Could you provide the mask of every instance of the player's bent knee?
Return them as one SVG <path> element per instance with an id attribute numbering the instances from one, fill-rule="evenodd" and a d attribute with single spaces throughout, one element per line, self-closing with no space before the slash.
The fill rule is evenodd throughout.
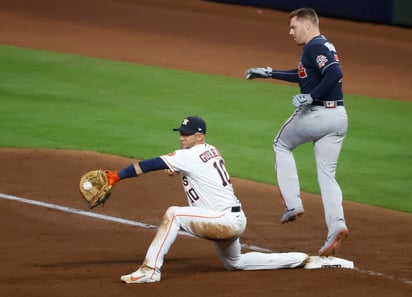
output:
<path id="1" fill-rule="evenodd" d="M 273 146 L 274 151 L 277 153 L 284 152 L 288 152 L 288 153 L 292 151 L 292 149 L 278 143 L 275 143 Z"/>
<path id="2" fill-rule="evenodd" d="M 179 213 L 179 208 L 181 207 L 174 206 L 170 206 L 166 211 L 163 217 L 162 224 L 163 225 L 167 225 L 167 224 L 175 219 L 177 214 Z"/>
<path id="3" fill-rule="evenodd" d="M 169 217 L 172 217 L 179 213 L 179 211 L 180 207 L 176 206 L 170 206 L 167 210 L 165 214 Z"/>

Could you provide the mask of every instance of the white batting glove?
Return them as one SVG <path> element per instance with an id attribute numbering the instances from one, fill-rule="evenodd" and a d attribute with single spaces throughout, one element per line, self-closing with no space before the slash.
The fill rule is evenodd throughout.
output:
<path id="1" fill-rule="evenodd" d="M 272 69 L 271 67 L 268 67 L 264 68 L 252 68 L 248 69 L 245 73 L 246 79 L 263 78 L 267 78 L 271 77 Z"/>
<path id="2" fill-rule="evenodd" d="M 294 96 L 292 96 L 292 104 L 296 107 L 298 107 L 312 104 L 313 100 L 310 94 L 298 94 Z"/>

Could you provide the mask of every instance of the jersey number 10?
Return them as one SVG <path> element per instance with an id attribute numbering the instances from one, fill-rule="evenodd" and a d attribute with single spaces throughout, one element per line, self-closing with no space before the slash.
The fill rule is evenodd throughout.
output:
<path id="1" fill-rule="evenodd" d="M 229 184 L 231 183 L 229 176 L 226 169 L 224 165 L 224 161 L 220 160 L 219 162 L 215 162 L 214 161 L 213 166 L 217 171 L 222 182 L 222 186 L 225 187 Z M 189 188 L 186 192 L 187 197 L 191 200 L 192 203 L 200 198 L 199 196 L 193 188 Z M 184 176 L 183 181 L 183 183 L 187 185 L 189 181 L 187 181 Z"/>
<path id="2" fill-rule="evenodd" d="M 222 159 L 218 161 L 220 162 L 214 162 L 213 165 L 214 167 L 217 171 L 222 181 L 222 186 L 224 187 L 231 183 L 229 176 L 225 167 L 223 159 Z"/>

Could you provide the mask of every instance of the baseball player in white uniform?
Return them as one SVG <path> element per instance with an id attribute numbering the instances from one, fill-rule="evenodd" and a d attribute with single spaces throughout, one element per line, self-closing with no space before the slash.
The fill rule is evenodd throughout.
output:
<path id="1" fill-rule="evenodd" d="M 224 160 L 215 146 L 205 143 L 206 124 L 202 119 L 196 116 L 189 116 L 184 119 L 179 128 L 172 129 L 179 132 L 181 149 L 159 157 L 136 162 L 119 171 L 106 171 L 109 183 L 113 185 L 122 179 L 138 176 L 151 171 L 164 169 L 171 175 L 179 173 L 189 206 L 184 207 L 172 206 L 167 209 L 155 237 L 150 245 L 142 265 L 135 271 L 129 274 L 121 276 L 121 280 L 126 283 L 144 283 L 161 281 L 161 270 L 165 256 L 176 239 L 179 230 L 183 230 L 197 237 L 212 241 L 216 249 L 218 256 L 227 270 L 268 270 L 303 267 L 310 257 L 305 253 L 298 252 L 268 253 L 252 252 L 241 254 L 240 237 L 246 229 L 247 221 L 240 202 L 234 192 Z"/>

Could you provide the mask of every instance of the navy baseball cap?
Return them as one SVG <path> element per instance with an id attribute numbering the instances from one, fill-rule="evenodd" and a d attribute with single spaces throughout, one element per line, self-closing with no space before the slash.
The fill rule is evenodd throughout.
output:
<path id="1" fill-rule="evenodd" d="M 179 128 L 174 128 L 173 131 L 178 131 L 183 134 L 188 135 L 192 135 L 196 133 L 201 133 L 206 134 L 206 124 L 204 120 L 197 116 L 189 116 L 185 118 L 184 118 Z"/>

